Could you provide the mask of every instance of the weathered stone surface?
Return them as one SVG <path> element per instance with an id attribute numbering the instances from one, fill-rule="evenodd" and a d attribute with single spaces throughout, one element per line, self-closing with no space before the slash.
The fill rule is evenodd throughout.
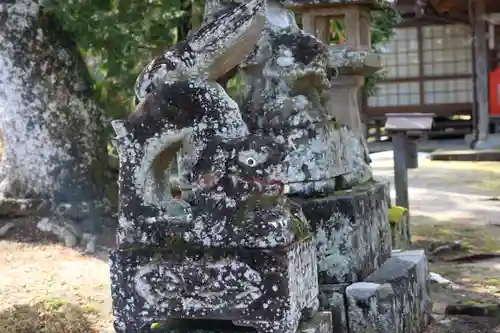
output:
<path id="1" fill-rule="evenodd" d="M 121 179 L 120 198 L 122 205 L 118 235 L 119 247 L 124 248 L 147 246 L 167 246 L 172 242 L 184 242 L 193 246 L 271 248 L 277 246 L 285 246 L 308 235 L 307 221 L 300 210 L 288 203 L 283 182 L 275 177 L 277 167 L 282 166 L 283 148 L 270 137 L 251 135 L 243 138 L 228 140 L 217 139 L 206 141 L 206 147 L 200 154 L 199 160 L 193 167 L 188 175 L 191 185 L 191 194 L 185 201 L 168 197 L 155 201 L 149 201 L 136 175 L 147 174 L 148 166 L 143 164 L 135 163 L 130 164 L 130 159 L 123 159 L 124 166 L 120 170 Z M 142 152 L 148 150 L 137 144 L 128 144 L 129 150 L 134 149 L 133 154 L 127 154 L 143 160 Z M 152 178 L 150 184 L 158 186 L 162 180 Z M 169 195 L 162 188 L 161 195 Z"/>
<path id="2" fill-rule="evenodd" d="M 338 284 L 334 285 L 319 285 L 319 292 L 320 310 L 325 311 L 330 311 L 332 316 L 332 324 L 334 328 L 334 333 L 349 333 L 348 329 L 347 314 L 347 300 L 345 294 L 345 290 L 348 284 Z"/>
<path id="3" fill-rule="evenodd" d="M 305 195 L 332 192 L 335 188 L 335 177 L 349 172 L 348 164 L 343 158 L 338 122 L 327 111 L 324 95 L 330 87 L 331 72 L 328 67 L 329 52 L 327 46 L 313 36 L 305 33 L 299 29 L 293 16 L 279 1 L 269 1 L 267 15 L 267 24 L 259 41 L 254 50 L 241 66 L 248 88 L 242 102 L 242 114 L 251 131 L 258 133 L 262 132 L 275 137 L 278 142 L 290 142 L 280 178 L 290 187 L 290 193 Z"/>
<path id="4" fill-rule="evenodd" d="M 5 198 L 0 198 L 0 217 L 5 218 L 10 218 L 24 216 L 42 215 L 50 212 L 50 205 L 46 201 L 34 199 L 21 199 L 7 198 L 3 197 Z"/>
<path id="5" fill-rule="evenodd" d="M 148 246 L 163 246 L 173 238 L 201 246 L 225 246 L 270 247 L 289 244 L 307 233 L 306 221 L 301 212 L 291 210 L 284 195 L 285 187 L 279 176 L 283 164 L 285 145 L 277 142 L 274 137 L 250 135 L 237 107 L 217 84 L 179 82 L 162 85 L 144 99 L 127 121 L 116 121 L 112 123 L 117 133 L 116 143 L 120 158 L 120 203 L 121 207 L 118 232 L 118 241 L 121 248 Z M 168 171 L 178 151 L 179 179 L 187 201 L 172 198 L 168 176 Z"/>
<path id="6" fill-rule="evenodd" d="M 339 176 L 336 179 L 337 189 L 350 189 L 358 185 L 365 184 L 373 179 L 372 169 L 370 165 L 371 160 L 369 156 L 368 148 L 360 128 L 361 124 L 358 127 L 358 133 L 354 132 L 347 127 L 343 126 L 340 131 L 341 140 L 344 153 L 344 159 L 348 164 L 350 172 Z M 351 113 L 358 113 L 357 117 L 359 118 L 359 112 L 356 108 L 355 110 L 350 110 Z"/>
<path id="7" fill-rule="evenodd" d="M 324 311 L 320 312 L 317 312 L 311 319 L 307 320 L 301 322 L 298 331 L 301 333 L 335 333 L 337 332 L 334 327 L 332 321 L 331 313 Z"/>
<path id="8" fill-rule="evenodd" d="M 372 170 L 369 164 L 371 161 L 367 144 L 364 135 L 364 129 L 361 121 L 360 112 L 360 108 L 358 104 L 359 96 L 359 89 L 363 86 L 365 79 L 365 75 L 369 74 L 381 68 L 380 63 L 380 56 L 370 56 L 370 52 L 354 51 L 344 46 L 329 46 L 328 66 L 335 69 L 339 73 L 337 77 L 331 80 L 331 88 L 328 94 L 327 111 L 332 116 L 343 126 L 341 130 L 342 143 L 348 153 L 346 159 L 349 166 L 350 173 L 339 176 L 337 187 L 342 189 L 346 188 L 350 188 L 359 184 L 363 184 L 372 179 Z"/>
<path id="9" fill-rule="evenodd" d="M 383 284 L 364 282 L 359 282 L 351 285 L 346 288 L 346 292 L 348 305 L 348 321 L 350 333 L 405 333 L 408 331 L 401 331 L 397 323 L 399 323 L 398 313 L 402 310 L 396 306 L 395 293 L 391 284 L 387 283 Z"/>
<path id="10" fill-rule="evenodd" d="M 318 285 L 314 244 L 310 238 L 287 248 L 263 251 L 255 250 L 222 250 L 210 249 L 192 250 L 180 248 L 176 251 L 148 252 L 113 251 L 110 256 L 113 305 L 115 317 L 115 327 L 118 332 L 137 332 L 154 322 L 166 320 L 170 318 L 231 320 L 237 325 L 254 327 L 260 332 L 292 333 L 296 331 L 302 314 L 313 315 L 318 307 Z"/>
<path id="11" fill-rule="evenodd" d="M 389 198 L 389 184 L 385 182 L 374 182 L 324 198 L 313 198 L 309 199 L 293 198 L 301 207 L 313 230 L 316 235 L 319 277 L 321 284 L 331 284 L 361 281 L 384 263 L 386 259 L 390 257 L 391 245 L 387 210 Z"/>
<path id="12" fill-rule="evenodd" d="M 421 333 L 428 322 L 432 306 L 430 298 L 427 277 L 427 261 L 424 250 L 415 250 L 411 251 L 394 251 L 392 257 L 385 262 L 383 266 L 368 277 L 361 283 L 353 284 L 346 289 L 348 301 L 348 316 L 351 333 L 368 332 Z"/>
<path id="13" fill-rule="evenodd" d="M 331 121 L 327 122 L 311 124 L 302 128 L 295 128 L 280 130 L 276 129 L 269 131 L 259 130 L 255 132 L 274 137 L 277 142 L 288 142 L 286 154 L 281 169 L 273 176 L 288 185 L 290 193 L 299 193 L 304 194 L 332 192 L 336 186 L 336 177 L 340 174 L 344 174 L 349 171 L 348 165 L 342 155 L 341 138 L 336 122 Z"/>
<path id="14" fill-rule="evenodd" d="M 357 50 L 345 45 L 329 45 L 329 56 L 328 58 L 329 66 L 337 69 L 340 76 L 345 75 L 357 75 L 365 77 L 381 69 L 382 69 L 382 55 L 372 53 L 368 50 Z"/>

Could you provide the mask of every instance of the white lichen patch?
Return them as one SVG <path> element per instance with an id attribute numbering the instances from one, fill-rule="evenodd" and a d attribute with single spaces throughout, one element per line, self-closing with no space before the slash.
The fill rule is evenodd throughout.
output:
<path id="1" fill-rule="evenodd" d="M 101 114 L 97 106 L 82 89 L 90 89 L 90 83 L 85 81 L 85 66 L 58 42 L 54 41 L 44 26 L 39 26 L 40 6 L 37 1 L 15 1 L 0 4 L 0 15 L 6 18 L 0 24 L 0 123 L 5 143 L 0 173 L 4 176 L 2 183 L 2 191 L 8 194 L 21 197 L 36 194 L 51 198 L 55 194 L 68 200 L 90 200 L 94 193 L 84 192 L 92 188 L 90 177 L 103 150 L 101 139 Z"/>
<path id="2" fill-rule="evenodd" d="M 146 264 L 138 269 L 134 277 L 135 285 L 135 292 L 154 308 L 174 309 L 180 305 L 184 313 L 200 312 L 215 313 L 222 310 L 232 308 L 244 309 L 263 295 L 260 285 L 262 281 L 261 274 L 251 268 L 246 264 L 238 261 L 223 259 L 216 261 L 203 263 L 194 261 L 188 259 L 185 263 L 178 265 L 155 263 Z M 186 283 L 195 283 L 191 293 L 185 293 Z"/>

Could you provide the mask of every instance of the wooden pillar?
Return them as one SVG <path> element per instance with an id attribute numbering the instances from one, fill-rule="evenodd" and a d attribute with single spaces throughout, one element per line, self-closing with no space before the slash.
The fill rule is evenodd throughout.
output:
<path id="1" fill-rule="evenodd" d="M 394 170 L 394 181 L 396 193 L 396 205 L 409 209 L 408 182 L 407 151 L 406 153 L 408 139 L 405 132 L 397 131 L 392 134 L 391 136 L 394 149 L 393 148 Z"/>
<path id="2" fill-rule="evenodd" d="M 475 0 L 474 2 L 474 23 L 473 21 L 475 35 L 474 42 L 474 47 L 475 69 L 476 75 L 475 79 L 476 83 L 475 96 L 477 104 L 478 129 L 477 142 L 483 142 L 487 140 L 489 129 L 489 98 L 488 93 L 489 89 L 488 84 L 488 56 L 487 33 L 487 26 L 486 21 L 482 18 L 485 13 L 485 0 Z"/>

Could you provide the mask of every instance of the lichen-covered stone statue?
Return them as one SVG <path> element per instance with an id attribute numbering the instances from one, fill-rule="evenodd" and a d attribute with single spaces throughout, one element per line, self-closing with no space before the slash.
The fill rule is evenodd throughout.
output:
<path id="1" fill-rule="evenodd" d="M 392 254 L 388 214 L 389 184 L 372 180 L 369 156 L 360 128 L 359 114 L 352 113 L 356 89 L 349 88 L 341 101 L 338 94 L 346 88 L 338 76 L 354 68 L 357 62 L 367 63 L 360 52 L 330 46 L 299 29 L 292 14 L 283 5 L 288 1 L 268 0 L 206 0 L 204 25 L 147 66 L 136 81 L 137 107 L 127 120 L 115 121 L 116 143 L 120 158 L 120 211 L 116 250 L 110 254 L 115 330 L 120 333 L 147 332 L 153 322 L 164 322 L 170 332 L 183 333 L 241 332 L 278 333 L 359 333 L 363 332 L 385 333 L 389 328 L 414 327 L 416 333 L 425 325 L 429 299 L 426 287 L 426 259 L 422 252 Z M 238 72 L 244 76 L 246 89 L 238 105 L 226 92 L 224 86 Z M 177 164 L 180 198 L 173 198 L 169 180 L 174 160 Z M 301 0 L 309 6 L 319 6 L 318 2 Z"/>
<path id="2" fill-rule="evenodd" d="M 268 4 L 268 20 L 263 33 L 255 49 L 241 66 L 249 88 L 245 95 L 242 110 L 245 120 L 253 132 L 265 133 L 290 143 L 281 177 L 290 187 L 291 193 L 306 195 L 317 193 L 327 193 L 335 190 L 335 177 L 349 172 L 349 166 L 341 146 L 339 125 L 333 116 L 327 112 L 325 95 L 329 88 L 333 72 L 328 69 L 328 48 L 314 36 L 306 34 L 298 28 L 293 17 L 279 1 L 270 0 Z"/>
<path id="3" fill-rule="evenodd" d="M 295 333 L 301 321 L 316 318 L 311 322 L 317 332 L 328 333 L 331 329 L 329 313 L 318 313 L 318 283 L 315 246 L 309 227 L 300 207 L 291 204 L 286 194 L 290 190 L 283 178 L 283 166 L 290 151 L 290 140 L 259 132 L 251 134 L 236 104 L 217 81 L 244 60 L 260 36 L 265 20 L 265 3 L 261 0 L 253 0 L 217 14 L 189 38 L 155 60 L 143 71 L 137 82 L 137 108 L 127 119 L 114 121 L 113 126 L 117 134 L 115 142 L 120 158 L 120 211 L 117 238 L 118 249 L 110 254 L 113 305 L 116 331 L 122 333 L 147 332 L 154 322 L 167 322 L 173 319 L 205 319 L 230 321 L 239 326 L 250 326 L 263 333 Z M 169 170 L 177 159 L 183 198 L 173 198 L 169 186 Z"/>

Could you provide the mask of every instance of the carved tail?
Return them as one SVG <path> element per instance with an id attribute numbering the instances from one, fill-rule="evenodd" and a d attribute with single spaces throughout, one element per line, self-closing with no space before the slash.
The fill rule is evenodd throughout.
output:
<path id="1" fill-rule="evenodd" d="M 167 210 L 168 214 L 173 216 L 180 212 L 169 211 L 173 209 L 178 210 L 178 202 L 174 208 L 171 203 L 176 200 L 172 198 L 169 180 L 171 168 L 184 140 L 191 134 L 192 130 L 188 128 L 166 131 L 158 136 L 153 136 L 142 142 L 134 138 L 132 126 L 126 121 L 114 120 L 112 125 L 117 135 L 113 142 L 118 152 L 120 164 L 119 172 L 120 182 L 119 195 L 122 213 L 130 209 L 128 216 L 134 216 L 134 210 L 141 211 L 140 207 L 153 206 Z M 180 204 L 185 208 L 189 205 Z"/>

